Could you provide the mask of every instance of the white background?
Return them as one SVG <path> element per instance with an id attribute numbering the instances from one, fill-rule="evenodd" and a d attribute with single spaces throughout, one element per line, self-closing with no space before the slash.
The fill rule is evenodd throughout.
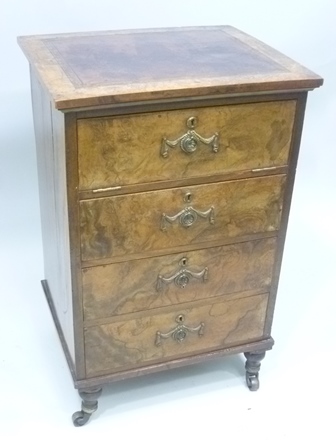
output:
<path id="1" fill-rule="evenodd" d="M 336 0 L 221 0 L 168 0 L 164 2 L 147 0 L 60 0 L 53 2 L 46 0 L 2 0 L 0 8 L 0 180 L 1 202 L 0 235 L 0 446 L 7 447 L 26 445 L 45 446 L 94 446 L 199 447 L 280 446 L 294 447 L 303 446 L 334 447 L 336 350 L 335 338 L 336 300 L 335 294 L 336 248 L 335 110 L 336 102 Z M 266 42 L 324 77 L 325 85 L 309 95 L 303 137 L 273 329 L 276 345 L 262 363 L 261 388 L 257 393 L 250 393 L 244 385 L 243 359 L 238 355 L 210 363 L 115 384 L 105 388 L 97 413 L 88 425 L 82 428 L 73 428 L 70 415 L 80 407 L 40 286 L 43 270 L 36 164 L 30 94 L 28 64 L 16 43 L 16 35 L 154 27 L 210 25 L 230 24 Z"/>

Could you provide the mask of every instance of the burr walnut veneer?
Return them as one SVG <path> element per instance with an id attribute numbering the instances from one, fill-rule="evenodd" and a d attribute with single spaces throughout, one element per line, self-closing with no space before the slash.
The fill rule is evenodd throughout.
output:
<path id="1" fill-rule="evenodd" d="M 258 389 L 260 361 L 272 346 L 271 326 L 299 147 L 307 91 L 321 85 L 323 79 L 257 40 L 231 27 L 220 27 L 143 30 L 20 37 L 19 42 L 30 63 L 44 249 L 45 279 L 42 283 L 75 384 L 82 398 L 82 410 L 73 415 L 74 425 L 84 425 L 96 409 L 102 385 L 116 380 L 202 361 L 227 354 L 244 352 L 246 357 L 246 382 L 251 391 Z"/>

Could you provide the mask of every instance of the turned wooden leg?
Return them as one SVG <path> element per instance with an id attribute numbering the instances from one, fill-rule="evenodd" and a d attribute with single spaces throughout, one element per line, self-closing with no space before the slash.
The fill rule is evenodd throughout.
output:
<path id="1" fill-rule="evenodd" d="M 246 372 L 246 381 L 248 388 L 252 391 L 257 391 L 259 388 L 259 372 L 262 360 L 265 356 L 265 351 L 261 352 L 248 352 L 244 353 L 246 360 L 245 366 Z"/>
<path id="2" fill-rule="evenodd" d="M 90 419 L 91 415 L 97 410 L 98 406 L 98 399 L 100 396 L 103 388 L 93 388 L 91 389 L 84 389 L 86 390 L 80 389 L 78 390 L 79 394 L 82 399 L 81 411 L 76 412 L 72 415 L 72 419 L 74 426 L 79 427 L 77 426 L 82 426 L 87 423 Z"/>

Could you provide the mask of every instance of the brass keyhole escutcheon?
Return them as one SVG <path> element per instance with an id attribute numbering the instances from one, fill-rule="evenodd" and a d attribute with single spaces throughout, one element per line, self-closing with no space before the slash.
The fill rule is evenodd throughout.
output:
<path id="1" fill-rule="evenodd" d="M 192 201 L 192 193 L 188 192 L 186 194 L 185 192 L 184 198 L 184 202 L 189 203 Z"/>
<path id="2" fill-rule="evenodd" d="M 185 257 L 184 257 L 179 261 L 179 265 L 184 267 L 185 266 L 187 265 L 188 259 Z"/>
<path id="3" fill-rule="evenodd" d="M 190 129 L 194 129 L 197 125 L 197 118 L 192 116 L 193 117 L 189 117 L 187 121 L 187 127 Z"/>

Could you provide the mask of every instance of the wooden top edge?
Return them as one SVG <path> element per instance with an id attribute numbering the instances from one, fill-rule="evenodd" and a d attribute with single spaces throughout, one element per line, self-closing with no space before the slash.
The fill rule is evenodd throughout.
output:
<path id="1" fill-rule="evenodd" d="M 149 28 L 127 29 L 104 30 L 94 31 L 62 33 L 45 34 L 29 35 L 18 36 L 17 38 L 19 42 L 26 40 L 35 40 L 61 38 L 75 37 L 98 36 L 119 34 L 150 33 L 155 33 L 171 31 L 178 31 L 207 30 L 227 30 L 232 29 L 239 30 L 229 25 L 215 25 L 213 26 L 197 26 L 175 27 L 165 27 Z"/>
<path id="2" fill-rule="evenodd" d="M 218 96 L 225 97 L 244 95 L 266 95 L 274 93 L 309 91 L 319 87 L 323 84 L 323 80 L 311 79 L 303 79 L 298 81 L 294 80 L 290 81 L 260 83 L 260 82 L 245 84 L 247 85 L 217 85 L 205 87 L 201 89 L 186 88 L 177 90 L 163 91 L 154 91 L 148 92 L 140 91 L 136 93 L 113 95 L 86 97 L 87 96 L 71 99 L 59 97 L 54 99 L 54 105 L 56 109 L 63 111 L 71 111 L 75 109 L 85 109 L 94 107 L 105 107 L 125 103 L 147 102 L 159 100 L 177 100 L 185 98 L 192 95 L 194 99 L 198 97 L 202 98 Z"/>
<path id="3" fill-rule="evenodd" d="M 190 96 L 195 97 L 213 95 L 232 95 L 266 93 L 288 90 L 310 90 L 319 87 L 323 84 L 323 79 L 318 75 L 255 38 L 231 26 L 224 25 L 220 26 L 161 28 L 71 33 L 40 35 L 18 36 L 18 42 L 38 77 L 49 93 L 56 109 L 65 111 L 73 109 L 104 106 L 128 102 L 174 99 Z M 69 77 L 69 73 L 65 72 L 48 47 L 45 42 L 52 39 L 75 38 L 89 36 L 122 35 L 141 33 L 173 33 L 177 32 L 208 31 L 221 31 L 235 41 L 279 67 L 279 71 L 272 73 L 242 73 L 237 75 L 203 76 L 183 79 L 183 77 L 173 80 L 156 80 L 149 82 L 129 82 L 90 86 L 74 84 Z"/>

